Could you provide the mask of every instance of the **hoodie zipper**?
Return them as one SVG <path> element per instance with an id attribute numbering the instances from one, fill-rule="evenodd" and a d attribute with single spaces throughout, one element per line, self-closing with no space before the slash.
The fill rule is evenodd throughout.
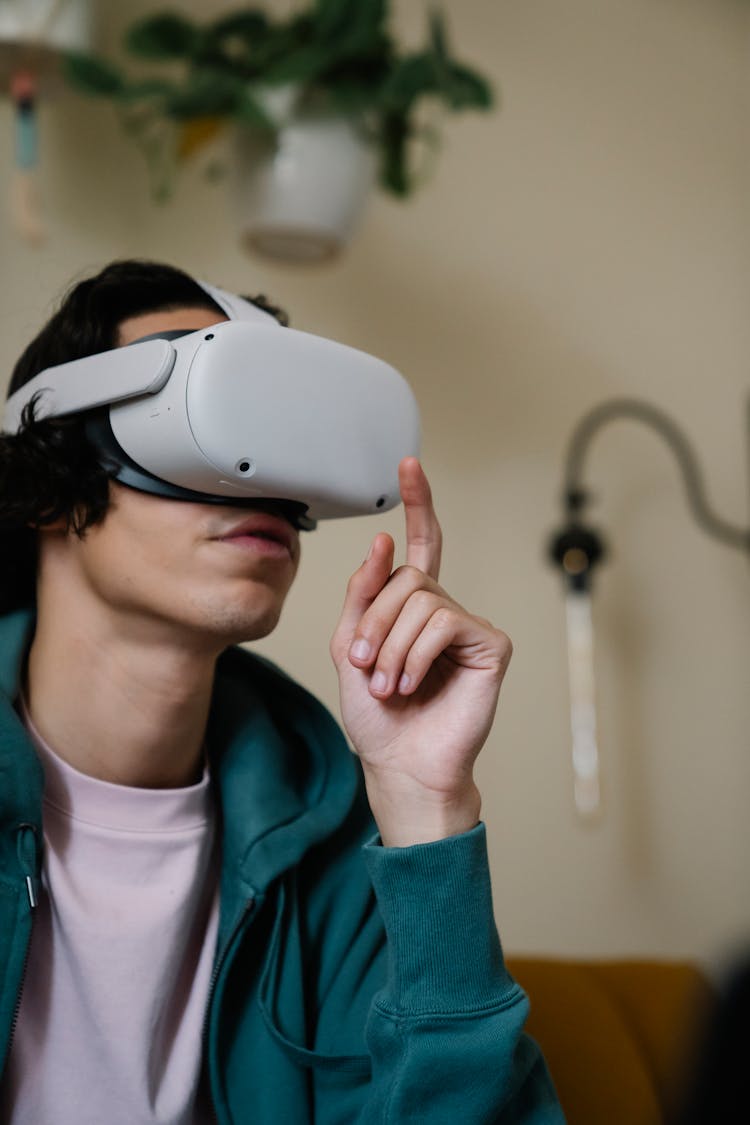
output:
<path id="1" fill-rule="evenodd" d="M 27 823 L 21 823 L 16 830 L 16 843 L 17 855 L 29 904 L 32 931 L 33 921 L 39 898 L 39 878 L 37 870 L 37 850 L 36 841 L 37 831 L 34 825 Z M 3 1074 L 7 1068 L 21 1007 L 24 984 L 28 966 L 31 938 L 30 932 L 24 956 L 20 983 L 11 1021 Z"/>
<path id="2" fill-rule="evenodd" d="M 202 1029 L 203 1054 L 208 1097 L 213 1120 L 218 1123 L 219 1119 L 214 1102 L 211 1078 L 211 1071 L 208 1053 L 208 1034 L 210 1013 L 217 981 L 228 959 L 230 953 L 239 935 L 255 909 L 258 900 L 255 895 L 250 895 L 245 902 L 239 916 L 232 929 L 223 949 L 217 959 L 213 969 L 210 981 Z"/>
<path id="3" fill-rule="evenodd" d="M 37 848 L 36 841 L 37 831 L 34 825 L 27 823 L 23 823 L 18 826 L 16 839 L 18 861 L 24 877 L 30 908 L 33 912 L 38 905 L 39 889 L 39 883 L 37 867 Z"/>

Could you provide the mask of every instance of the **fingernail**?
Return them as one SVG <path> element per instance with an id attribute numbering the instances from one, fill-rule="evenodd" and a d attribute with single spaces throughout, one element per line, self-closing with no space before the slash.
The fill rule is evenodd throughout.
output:
<path id="1" fill-rule="evenodd" d="M 404 673 L 399 680 L 398 689 L 399 693 L 407 693 L 411 685 L 411 678 L 408 674 Z"/>
<path id="2" fill-rule="evenodd" d="M 386 690 L 387 682 L 387 677 L 382 671 L 378 670 L 373 675 L 371 678 L 370 685 L 372 691 L 381 693 Z"/>
<path id="3" fill-rule="evenodd" d="M 369 642 L 363 638 L 356 639 L 351 646 L 350 655 L 355 659 L 364 661 L 368 659 L 370 655 L 371 649 Z"/>
<path id="4" fill-rule="evenodd" d="M 374 547 L 374 540 L 370 545 L 368 552 L 366 556 L 363 564 L 369 561 L 372 555 Z"/>

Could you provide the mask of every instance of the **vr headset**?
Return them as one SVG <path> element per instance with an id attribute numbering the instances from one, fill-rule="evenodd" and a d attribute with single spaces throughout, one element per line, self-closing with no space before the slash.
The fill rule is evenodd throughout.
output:
<path id="1" fill-rule="evenodd" d="M 399 503 L 398 462 L 419 450 L 419 415 L 414 397 L 404 378 L 388 364 L 361 351 L 308 333 L 281 327 L 272 315 L 235 295 L 198 282 L 229 319 L 196 331 L 165 331 L 128 345 L 43 370 L 8 399 L 2 430 L 11 435 L 21 427 L 23 410 L 36 395 L 35 419 L 86 413 L 85 430 L 105 469 L 121 484 L 162 497 L 238 506 L 266 501 L 284 502 L 286 515 L 301 528 L 312 529 L 318 520 L 383 512 Z"/>

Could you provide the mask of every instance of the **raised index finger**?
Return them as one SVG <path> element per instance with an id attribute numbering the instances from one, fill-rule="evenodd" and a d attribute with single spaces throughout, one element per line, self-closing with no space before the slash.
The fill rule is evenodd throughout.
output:
<path id="1" fill-rule="evenodd" d="M 418 568 L 437 581 L 439 573 L 442 543 L 442 532 L 433 507 L 430 487 L 426 476 L 417 458 L 409 457 L 401 461 L 399 467 L 399 482 L 405 512 L 406 528 L 406 564 Z"/>

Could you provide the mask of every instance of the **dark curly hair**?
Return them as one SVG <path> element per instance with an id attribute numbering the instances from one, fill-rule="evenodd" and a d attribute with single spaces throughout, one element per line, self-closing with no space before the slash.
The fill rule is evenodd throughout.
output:
<path id="1" fill-rule="evenodd" d="M 33 400 L 25 409 L 20 430 L 14 435 L 0 434 L 0 614 L 33 604 L 36 594 L 37 528 L 63 519 L 70 530 L 83 537 L 88 528 L 104 519 L 109 499 L 109 477 L 86 438 L 84 415 L 52 419 L 35 419 Z M 54 315 L 25 349 L 15 366 L 8 390 L 8 397 L 45 368 L 117 347 L 119 325 L 126 319 L 146 313 L 186 307 L 215 310 L 223 318 L 224 312 L 189 275 L 168 265 L 140 260 L 113 261 L 96 275 L 72 286 Z M 262 296 L 246 298 L 275 317 L 283 325 L 289 323 L 285 313 Z"/>

